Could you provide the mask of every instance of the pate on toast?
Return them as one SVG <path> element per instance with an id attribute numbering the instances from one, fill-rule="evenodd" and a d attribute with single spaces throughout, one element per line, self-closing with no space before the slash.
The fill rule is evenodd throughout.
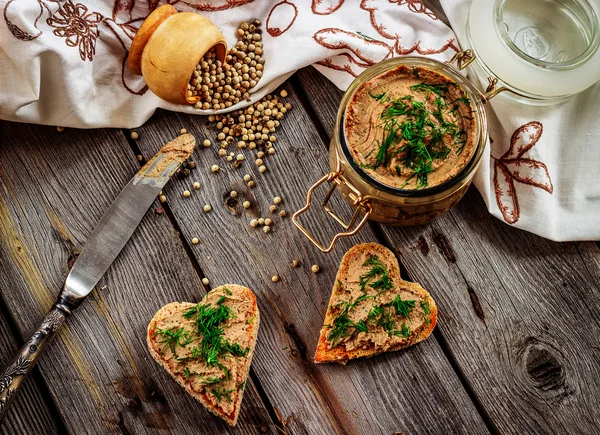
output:
<path id="1" fill-rule="evenodd" d="M 344 255 L 338 271 L 314 358 L 315 363 L 337 362 L 344 364 L 350 359 L 373 356 L 385 352 L 402 349 L 423 340 L 430 335 L 436 324 L 437 318 L 437 308 L 429 293 L 418 284 L 402 280 L 397 259 L 391 251 L 383 246 L 373 243 L 355 245 Z"/>
<path id="2" fill-rule="evenodd" d="M 249 289 L 238 285 L 228 284 L 211 290 L 199 304 L 174 302 L 163 307 L 155 315 L 148 326 L 147 343 L 151 355 L 186 391 L 199 401 L 211 412 L 224 420 L 232 426 L 236 424 L 256 342 L 260 320 L 255 294 Z"/>

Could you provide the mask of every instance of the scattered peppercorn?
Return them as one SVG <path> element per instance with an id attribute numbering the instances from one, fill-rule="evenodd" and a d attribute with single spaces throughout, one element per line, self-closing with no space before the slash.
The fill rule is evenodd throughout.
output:
<path id="1" fill-rule="evenodd" d="M 259 165 L 259 169 L 258 167 L 260 173 L 265 173 L 267 171 L 267 167 L 263 165 L 261 165 L 260 167 Z"/>
<path id="2" fill-rule="evenodd" d="M 143 160 L 143 156 L 142 155 L 138 155 L 136 156 L 137 160 L 141 162 Z"/>
<path id="3" fill-rule="evenodd" d="M 181 135 L 187 134 L 187 130 L 184 128 L 182 128 L 179 133 Z"/>
<path id="4" fill-rule="evenodd" d="M 203 278 L 202 281 L 203 284 L 205 285 L 209 285 L 209 279 L 207 278 Z"/>
<path id="5" fill-rule="evenodd" d="M 299 261 L 295 259 L 293 261 L 292 259 L 291 266 L 295 268 L 299 266 Z"/>
<path id="6" fill-rule="evenodd" d="M 194 182 L 193 184 L 193 188 L 196 190 L 200 189 L 200 187 L 201 187 L 199 182 Z"/>
<path id="7" fill-rule="evenodd" d="M 282 218 L 287 216 L 287 214 L 286 210 L 281 210 L 279 213 L 280 217 L 282 217 Z"/>
<path id="8" fill-rule="evenodd" d="M 279 277 L 278 275 L 274 275 L 273 277 L 272 275 L 272 282 L 277 282 L 279 281 Z"/>
<path id="9" fill-rule="evenodd" d="M 278 208 L 276 205 L 270 205 L 269 208 L 270 212 L 274 213 L 275 212 L 279 209 Z"/>
<path id="10" fill-rule="evenodd" d="M 183 196 L 187 198 L 191 196 L 191 195 L 190 191 L 186 190 L 183 192 Z"/>
<path id="11" fill-rule="evenodd" d="M 65 128 L 61 126 L 58 126 L 56 127 L 58 132 L 62 132 L 66 129 Z"/>
<path id="12" fill-rule="evenodd" d="M 256 219 L 251 219 L 249 224 L 250 224 L 251 228 L 252 226 L 253 228 L 258 226 L 258 220 Z"/>
<path id="13" fill-rule="evenodd" d="M 210 147 L 211 145 L 211 141 L 209 139 L 205 139 L 203 142 L 204 147 Z"/>
<path id="14" fill-rule="evenodd" d="M 280 93 L 280 96 L 284 98 L 288 96 L 288 92 L 284 89 L 282 89 Z"/>
<path id="15" fill-rule="evenodd" d="M 267 233 L 270 232 L 271 228 L 270 226 L 266 225 L 263 228 L 263 232 Z"/>
<path id="16" fill-rule="evenodd" d="M 320 266 L 316 264 L 312 265 L 311 269 L 313 273 L 318 273 L 320 270 Z"/>
<path id="17" fill-rule="evenodd" d="M 160 195 L 159 197 L 159 201 L 162 203 L 166 203 L 167 199 L 168 198 L 164 195 Z"/>
<path id="18" fill-rule="evenodd" d="M 243 203 L 243 207 L 246 209 L 250 208 L 251 204 L 249 201 L 244 201 Z"/>
<path id="19" fill-rule="evenodd" d="M 273 221 L 271 220 L 273 219 L 267 218 L 264 221 L 265 225 L 270 226 L 271 226 Z"/>
<path id="20" fill-rule="evenodd" d="M 215 173 L 220 171 L 220 167 L 217 165 L 212 165 L 211 170 L 214 174 Z"/>
<path id="21" fill-rule="evenodd" d="M 130 134 L 130 138 L 133 140 L 137 140 L 139 138 L 139 134 L 137 132 L 133 131 Z M 59 129 L 63 127 L 58 127 L 56 128 L 60 130 L 58 131 L 63 131 Z M 64 131 L 64 128 L 63 129 Z"/>
<path id="22" fill-rule="evenodd" d="M 193 245 L 197 245 L 199 243 L 199 239 L 195 237 L 191 239 L 191 241 Z"/>
<path id="23" fill-rule="evenodd" d="M 213 209 L 212 208 L 210 204 L 205 204 L 207 205 L 204 205 L 203 209 L 205 212 L 209 212 Z"/>
<path id="24" fill-rule="evenodd" d="M 280 204 L 282 201 L 281 197 L 277 196 L 273 198 L 273 203 L 276 204 Z"/>
<path id="25" fill-rule="evenodd" d="M 238 192 L 236 191 L 232 191 L 231 190 L 230 195 L 232 198 L 236 198 L 238 196 Z"/>

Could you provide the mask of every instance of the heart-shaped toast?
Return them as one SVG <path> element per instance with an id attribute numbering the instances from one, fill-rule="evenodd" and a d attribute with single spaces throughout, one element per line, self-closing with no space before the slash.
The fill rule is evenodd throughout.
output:
<path id="1" fill-rule="evenodd" d="M 232 426 L 236 424 L 240 409 L 246 380 L 248 376 L 259 327 L 260 317 L 255 296 L 251 290 L 242 286 L 230 284 L 221 286 L 210 291 L 199 304 L 174 302 L 163 307 L 155 314 L 148 327 L 147 344 L 152 357 L 190 394 L 204 405 L 209 411 L 223 419 Z"/>
<path id="2" fill-rule="evenodd" d="M 429 293 L 418 284 L 401 280 L 398 261 L 390 250 L 378 244 L 368 243 L 354 246 L 344 255 L 339 268 L 314 358 L 315 363 L 337 362 L 343 364 L 351 359 L 370 356 L 407 347 L 423 340 L 430 335 L 437 321 L 437 308 Z"/>

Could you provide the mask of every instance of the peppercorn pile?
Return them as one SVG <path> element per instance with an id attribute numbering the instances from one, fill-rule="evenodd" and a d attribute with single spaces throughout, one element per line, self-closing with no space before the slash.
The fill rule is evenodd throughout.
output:
<path id="1" fill-rule="evenodd" d="M 199 96 L 200 100 L 193 104 L 196 109 L 217 110 L 228 108 L 244 99 L 249 100 L 249 91 L 256 86 L 262 76 L 265 60 L 261 56 L 263 52 L 261 37 L 260 21 L 256 19 L 250 22 L 242 22 L 237 31 L 238 43 L 230 49 L 223 63 L 216 58 L 216 52 L 214 48 L 209 50 L 197 65 L 188 85 L 186 94 L 188 98 Z"/>
<path id="2" fill-rule="evenodd" d="M 230 145 L 236 143 L 238 149 L 248 148 L 252 150 L 258 149 L 255 162 L 261 173 L 266 172 L 267 168 L 263 160 L 269 155 L 275 154 L 274 143 L 277 139 L 275 133 L 285 115 L 292 107 L 290 103 L 284 103 L 280 101 L 277 95 L 267 95 L 263 99 L 244 109 L 235 111 L 224 115 L 209 115 L 209 121 L 219 131 L 217 138 L 220 148 L 218 152 L 219 156 L 224 157 L 229 161 L 234 161 L 235 152 L 228 154 L 227 149 Z M 238 167 L 245 158 L 239 153 L 234 162 L 234 167 Z M 283 98 L 287 96 L 287 91 L 282 90 L 280 94 Z"/>

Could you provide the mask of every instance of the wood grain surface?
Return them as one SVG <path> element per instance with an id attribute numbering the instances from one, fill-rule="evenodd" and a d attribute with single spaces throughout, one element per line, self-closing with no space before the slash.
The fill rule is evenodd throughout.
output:
<path id="1" fill-rule="evenodd" d="M 149 357 L 145 342 L 146 327 L 156 310 L 166 303 L 178 300 L 198 301 L 206 293 L 198 275 L 168 217 L 157 213 L 154 205 L 118 258 L 86 302 L 75 312 L 41 361 L 39 367 L 62 419 L 70 433 L 151 433 L 165 431 L 177 433 L 232 433 L 220 419 L 212 416 L 190 397 Z M 121 131 L 99 130 L 93 132 L 68 130 L 61 134 L 55 128 L 3 123 L 3 142 L 0 150 L 0 286 L 7 309 L 12 313 L 22 338 L 35 327 L 58 293 L 71 263 L 98 221 L 118 193 L 140 167 Z M 249 381 L 237 433 L 275 433 L 275 429 L 253 384 Z M 25 418 L 36 413 L 32 410 L 24 413 Z"/>
<path id="2" fill-rule="evenodd" d="M 600 381 L 596 373 L 600 359 L 600 325 L 596 311 L 600 306 L 600 250 L 595 243 L 555 243 L 506 225 L 490 215 L 473 186 L 458 207 L 428 225 L 412 228 L 395 228 L 378 225 L 387 245 L 396 250 L 409 276 L 430 290 L 439 307 L 438 340 L 445 346 L 481 407 L 492 430 L 502 433 L 600 433 L 600 414 L 592 397 L 600 397 Z M 311 67 L 300 72 L 296 77 L 326 134 L 331 136 L 341 92 L 323 83 L 323 78 Z"/>
<path id="3" fill-rule="evenodd" d="M 289 433 L 376 433 L 387 434 L 395 432 L 418 433 L 427 428 L 433 433 L 486 433 L 487 429 L 438 344 L 432 339 L 405 351 L 351 363 L 344 367 L 335 365 L 317 366 L 312 361 L 337 268 L 345 251 L 356 242 L 377 241 L 377 236 L 367 228 L 352 240 L 344 240 L 332 255 L 322 254 L 294 227 L 289 217 L 283 218 L 268 212 L 274 196 L 284 199 L 279 209 L 286 209 L 290 215 L 304 204 L 307 188 L 328 170 L 327 151 L 310 117 L 292 89 L 288 88 L 293 109 L 283 121 L 275 142 L 276 154 L 264 159 L 269 171 L 260 175 L 254 162 L 256 152 L 231 146 L 231 151 L 242 152 L 247 158 L 237 170 L 217 154 L 217 146 L 197 150 L 194 157 L 199 166 L 187 180 L 174 180 L 165 189 L 169 207 L 188 242 L 194 237 L 200 238 L 200 244 L 190 246 L 198 265 L 214 287 L 232 281 L 256 290 L 263 319 L 253 367 L 261 384 Z M 208 137 L 214 145 L 217 132 L 206 127 L 205 118 L 173 113 L 159 112 L 138 131 L 141 138 L 135 142 L 146 159 L 156 151 L 160 143 L 183 128 L 195 135 L 200 143 Z M 304 222 L 323 240 L 334 235 L 339 229 L 317 211 L 311 211 Z M 267 234 L 249 226 L 249 220 L 260 216 L 274 219 L 273 230 Z M 244 174 L 250 174 L 257 183 L 256 189 L 248 189 L 242 179 Z M 332 204 L 337 210 L 349 208 L 336 197 Z M 238 192 L 238 197 L 224 205 L 232 189 Z M 209 171 L 212 164 L 218 164 L 224 169 L 216 174 Z M 300 259 L 301 267 L 294 269 L 290 264 L 293 259 Z M 315 275 L 310 269 L 313 264 L 321 266 L 321 272 Z M 209 202 L 214 209 L 206 214 L 201 208 Z M 242 206 L 243 200 L 249 200 L 253 206 L 246 211 Z M 194 181 L 199 181 L 202 187 L 196 191 L 191 188 Z M 183 197 L 183 190 L 191 190 L 191 198 Z M 281 278 L 276 284 L 270 280 L 274 274 Z"/>

